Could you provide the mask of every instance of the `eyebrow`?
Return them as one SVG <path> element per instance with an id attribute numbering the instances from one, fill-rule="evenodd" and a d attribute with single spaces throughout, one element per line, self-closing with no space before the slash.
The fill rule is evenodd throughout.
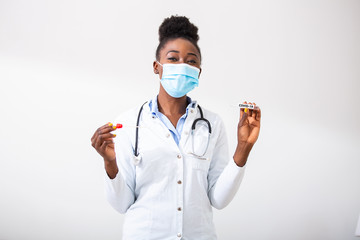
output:
<path id="1" fill-rule="evenodd" d="M 167 54 L 171 52 L 179 53 L 180 52 L 175 50 L 171 50 L 167 52 Z"/>
<path id="2" fill-rule="evenodd" d="M 188 55 L 192 55 L 198 58 L 198 56 L 194 53 L 188 53 Z"/>
<path id="3" fill-rule="evenodd" d="M 171 52 L 180 53 L 179 51 L 175 50 L 171 50 L 167 52 L 167 54 Z M 194 53 L 191 52 L 186 55 L 192 55 L 198 58 L 198 56 Z"/>

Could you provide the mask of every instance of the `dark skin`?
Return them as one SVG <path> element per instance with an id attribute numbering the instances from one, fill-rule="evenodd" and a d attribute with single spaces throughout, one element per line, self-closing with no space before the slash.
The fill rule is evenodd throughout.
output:
<path id="1" fill-rule="evenodd" d="M 192 66 L 199 68 L 201 75 L 201 70 L 200 66 L 201 62 L 200 58 L 200 54 L 194 45 L 190 41 L 180 38 L 174 40 L 168 41 L 164 48 L 160 52 L 160 59 L 157 60 L 162 64 L 170 63 L 174 64 L 181 63 L 186 63 Z M 158 96 L 158 101 L 159 111 L 165 115 L 176 128 L 177 122 L 186 111 L 187 103 L 186 95 L 182 97 L 178 98 L 174 98 L 167 93 L 160 83 L 160 88 Z M 162 79 L 162 67 L 157 61 L 153 61 L 153 69 L 155 74 L 159 74 L 159 78 Z"/>
<path id="2" fill-rule="evenodd" d="M 240 109 L 240 117 L 237 129 L 237 146 L 233 158 L 234 161 L 240 168 L 246 164 L 249 154 L 259 135 L 260 128 L 261 110 Z M 201 62 L 200 55 L 195 46 L 188 40 L 182 38 L 178 38 L 173 40 L 168 41 L 160 52 L 160 59 L 159 59 L 153 63 L 153 69 L 155 74 L 159 74 L 160 80 L 162 76 L 162 66 L 157 62 L 158 60 L 161 64 L 170 63 L 174 64 L 181 63 L 185 63 L 200 69 Z M 103 158 L 106 171 L 108 175 L 111 179 L 115 178 L 119 170 L 117 166 L 113 138 L 117 136 L 111 133 L 116 129 L 110 122 L 97 129 L 91 139 L 92 145 Z M 186 95 L 179 98 L 175 98 L 169 95 L 160 83 L 160 86 L 158 100 L 159 111 L 165 115 L 175 127 L 181 116 L 186 112 L 187 102 Z M 257 104 L 249 102 L 249 104 Z"/>

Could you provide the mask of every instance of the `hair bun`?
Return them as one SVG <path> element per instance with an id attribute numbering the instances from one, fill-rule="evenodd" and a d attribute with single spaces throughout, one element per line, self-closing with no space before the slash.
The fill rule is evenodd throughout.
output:
<path id="1" fill-rule="evenodd" d="M 195 25 L 191 23 L 187 17 L 183 16 L 171 16 L 170 18 L 166 18 L 160 26 L 159 29 L 159 41 L 161 42 L 165 39 L 172 38 L 176 38 L 181 37 L 193 40 L 196 44 L 198 42 L 199 38 L 198 33 L 198 29 Z"/>

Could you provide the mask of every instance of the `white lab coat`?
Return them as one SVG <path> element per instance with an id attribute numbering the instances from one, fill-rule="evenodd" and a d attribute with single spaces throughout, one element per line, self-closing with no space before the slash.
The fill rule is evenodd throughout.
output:
<path id="1" fill-rule="evenodd" d="M 190 109 L 183 128 L 179 145 L 176 144 L 169 131 L 159 119 L 152 115 L 148 103 L 144 105 L 140 120 L 139 137 L 139 152 L 142 160 L 136 166 L 134 162 L 135 128 L 130 127 L 117 130 L 115 141 L 115 149 L 119 172 L 115 178 L 111 180 L 105 173 L 105 188 L 107 199 L 113 208 L 122 213 L 126 213 L 123 231 L 123 240 L 159 240 L 176 239 L 207 240 L 216 239 L 215 228 L 212 219 L 212 207 L 219 209 L 224 208 L 233 198 L 243 178 L 245 167 L 238 167 L 229 156 L 227 139 L 223 123 L 219 116 L 203 108 L 204 117 L 211 122 L 212 132 L 207 152 L 203 158 L 198 158 L 188 153 L 192 151 L 192 141 L 195 140 L 195 151 L 202 149 L 206 146 L 208 131 L 207 125 L 200 121 L 193 139 L 191 135 L 191 126 L 194 120 L 200 117 L 196 102 Z M 139 107 L 121 115 L 116 121 L 123 124 L 132 126 L 136 125 Z"/>

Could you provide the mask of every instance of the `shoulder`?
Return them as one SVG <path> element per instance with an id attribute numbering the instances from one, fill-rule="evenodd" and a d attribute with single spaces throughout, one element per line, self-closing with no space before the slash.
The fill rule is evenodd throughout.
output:
<path id="1" fill-rule="evenodd" d="M 131 125 L 135 125 L 137 120 L 138 114 L 139 116 L 140 109 L 142 106 L 143 105 L 138 105 L 140 106 L 134 107 L 123 112 L 118 115 L 115 119 L 115 121 L 116 123 L 127 124 L 131 123 Z M 148 102 L 146 102 L 143 107 L 146 108 L 144 107 L 148 106 Z"/>
<path id="2" fill-rule="evenodd" d="M 121 113 L 117 116 L 115 120 L 117 124 L 118 123 L 123 123 L 125 121 L 127 122 L 133 120 L 135 117 L 136 119 L 136 110 L 140 108 L 133 107 L 135 108 L 133 108 L 129 109 Z"/>
<path id="3" fill-rule="evenodd" d="M 222 119 L 219 114 L 216 113 L 205 108 L 200 105 L 201 108 L 203 112 L 204 118 L 209 120 L 212 124 L 217 125 L 221 125 L 223 123 Z"/>
<path id="4" fill-rule="evenodd" d="M 212 133 L 212 136 L 216 136 L 214 137 L 217 138 L 225 134 L 226 134 L 224 123 L 222 119 L 219 114 L 216 113 L 205 108 L 200 105 L 201 108 L 203 112 L 203 117 L 209 121 Z"/>
<path id="5" fill-rule="evenodd" d="M 203 112 L 203 115 L 204 119 L 208 120 L 210 124 L 211 130 L 211 140 L 210 144 L 214 147 L 218 145 L 218 144 L 222 145 L 227 143 L 227 138 L 226 129 L 223 121 L 219 114 L 216 113 L 205 108 L 200 105 L 201 108 Z M 196 115 L 199 117 L 199 114 Z"/>
<path id="6" fill-rule="evenodd" d="M 119 114 L 115 119 L 113 123 L 114 125 L 118 124 L 122 124 L 124 128 L 118 129 L 116 131 L 117 138 L 116 136 L 115 141 L 116 142 L 118 142 L 117 146 L 122 146 L 123 144 L 124 143 L 120 144 L 120 142 L 129 141 L 134 145 L 133 140 L 135 136 L 135 130 L 134 126 L 136 126 L 138 116 L 139 116 L 140 109 L 142 105 L 139 105 L 139 106 L 131 108 Z M 148 103 L 147 102 L 144 106 L 144 111 L 148 105 Z"/>

